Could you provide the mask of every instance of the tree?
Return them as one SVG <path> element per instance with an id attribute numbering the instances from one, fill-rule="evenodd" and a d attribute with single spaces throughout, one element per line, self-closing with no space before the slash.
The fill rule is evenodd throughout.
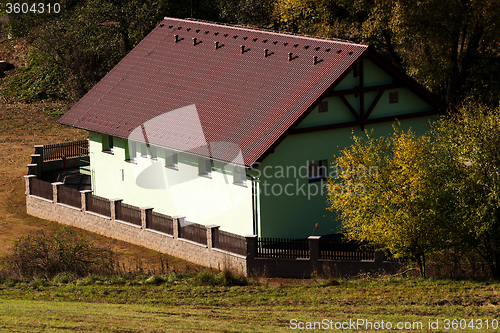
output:
<path id="1" fill-rule="evenodd" d="M 459 113 L 449 120 L 442 120 L 434 127 L 433 134 L 439 144 L 440 153 L 449 157 L 452 162 L 438 167 L 447 173 L 446 190 L 455 194 L 451 198 L 453 210 L 449 212 L 448 218 L 455 221 L 454 225 L 456 230 L 452 235 L 452 242 L 458 244 L 464 244 L 481 256 L 488 264 L 494 278 L 500 279 L 500 106 L 493 109 L 477 103 L 468 103 Z"/>
<path id="2" fill-rule="evenodd" d="M 28 58 L 29 63 L 23 74 L 13 79 L 10 92 L 22 96 L 30 100 L 42 99 L 50 97 L 60 99 L 77 100 L 99 81 L 108 72 L 167 15 L 175 17 L 189 17 L 191 12 L 197 13 L 199 19 L 218 19 L 217 6 L 210 1 L 181 2 L 170 0 L 153 1 L 121 0 L 106 1 L 100 0 L 61 0 L 59 12 L 41 14 L 30 12 L 11 13 L 14 20 L 9 25 L 10 34 L 15 38 L 27 38 L 31 44 L 32 50 Z"/>
<path id="3" fill-rule="evenodd" d="M 329 178 L 327 184 L 328 191 L 327 198 L 330 210 L 338 212 L 345 235 L 350 239 L 360 242 L 366 242 L 380 246 L 397 257 L 409 257 L 417 261 L 420 269 L 421 275 L 425 277 L 425 261 L 427 256 L 447 247 L 448 231 L 445 216 L 439 214 L 445 207 L 436 208 L 446 203 L 440 192 L 443 180 L 433 171 L 437 162 L 431 137 L 427 135 L 418 136 L 412 131 L 404 132 L 395 127 L 394 133 L 388 137 L 376 138 L 369 132 L 366 139 L 354 136 L 354 145 L 343 150 L 334 163 L 338 178 Z"/>
<path id="4" fill-rule="evenodd" d="M 500 107 L 492 109 L 472 102 L 460 108 L 458 113 L 450 117 L 443 117 L 436 121 L 428 133 L 417 135 L 411 131 L 404 132 L 396 128 L 392 136 L 375 139 L 372 133 L 365 139 L 354 137 L 354 144 L 342 151 L 333 166 L 339 170 L 338 177 L 328 180 L 328 201 L 330 210 L 337 212 L 345 233 L 350 239 L 376 244 L 398 256 L 409 256 L 417 261 L 422 275 L 425 276 L 425 259 L 430 255 L 445 250 L 451 250 L 458 254 L 473 251 L 487 262 L 493 277 L 500 280 Z"/>
<path id="5" fill-rule="evenodd" d="M 363 0 L 359 1 L 341 0 L 278 0 L 275 6 L 275 20 L 279 28 L 295 32 L 348 39 L 372 45 L 389 58 L 396 65 L 444 100 L 454 109 L 468 96 L 473 96 L 493 105 L 498 104 L 500 93 L 499 84 L 500 68 L 497 61 L 500 47 L 500 3 L 496 0 L 430 0 L 416 1 L 394 0 Z"/>

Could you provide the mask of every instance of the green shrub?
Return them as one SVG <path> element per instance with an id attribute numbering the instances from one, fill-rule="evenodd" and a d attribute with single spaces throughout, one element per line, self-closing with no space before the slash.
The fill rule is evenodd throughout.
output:
<path id="1" fill-rule="evenodd" d="M 225 269 L 224 271 L 217 274 L 213 274 L 207 271 L 200 272 L 194 277 L 193 282 L 195 285 L 206 286 L 243 286 L 248 285 L 248 281 L 246 277 L 240 275 L 236 275 L 231 271 L 229 269 Z"/>
<path id="2" fill-rule="evenodd" d="M 77 235 L 70 229 L 65 227 L 55 231 L 40 231 L 23 236 L 16 240 L 11 253 L 4 258 L 4 274 L 8 274 L 13 277 L 33 279 L 31 278 L 43 277 L 48 280 L 59 274 L 64 273 L 59 277 L 62 279 L 65 273 L 68 276 L 82 277 L 91 274 L 111 274 L 115 272 L 116 262 L 116 256 L 113 251 L 95 245 L 90 241 Z"/>

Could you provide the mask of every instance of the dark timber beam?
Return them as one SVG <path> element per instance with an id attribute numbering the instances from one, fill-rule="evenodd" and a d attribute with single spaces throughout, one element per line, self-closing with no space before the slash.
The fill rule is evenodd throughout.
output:
<path id="1" fill-rule="evenodd" d="M 400 84 L 389 84 L 387 85 L 373 86 L 361 88 L 350 89 L 338 91 L 334 91 L 328 96 L 331 97 L 349 95 L 357 93 L 370 92 L 382 90 L 387 90 L 392 89 L 403 88 L 404 86 Z"/>
<path id="2" fill-rule="evenodd" d="M 360 117 L 351 105 L 345 98 L 345 97 L 341 95 L 340 98 L 349 110 L 355 117 L 359 122 L 361 119 Z"/>
<path id="3" fill-rule="evenodd" d="M 359 78 L 360 90 L 361 90 L 359 98 L 360 98 L 360 109 L 361 127 L 361 131 L 364 131 L 364 123 L 365 119 L 364 110 L 364 83 L 364 70 L 363 61 L 361 61 L 359 65 Z"/>
<path id="4" fill-rule="evenodd" d="M 378 102 L 381 98 L 385 91 L 385 89 L 381 89 L 378 94 L 372 103 L 367 111 L 366 116 L 365 114 L 365 119 L 369 119 L 368 118 L 376 106 Z"/>
<path id="5" fill-rule="evenodd" d="M 367 125 L 397 120 L 401 120 L 435 115 L 440 111 L 432 110 L 434 111 L 427 111 L 409 114 L 390 116 L 372 119 L 366 119 L 364 123 Z M 361 121 L 353 121 L 351 122 L 341 123 L 311 127 L 298 129 L 294 129 L 290 134 L 297 134 L 314 132 L 318 131 L 329 130 L 347 127 L 361 126 Z"/>

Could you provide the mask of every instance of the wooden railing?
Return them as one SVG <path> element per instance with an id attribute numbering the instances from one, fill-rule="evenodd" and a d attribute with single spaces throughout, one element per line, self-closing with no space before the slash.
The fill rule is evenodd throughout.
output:
<path id="1" fill-rule="evenodd" d="M 46 182 L 36 178 L 31 178 L 30 183 L 30 194 L 50 200 L 53 200 L 53 191 L 52 184 L 48 182 Z"/>
<path id="2" fill-rule="evenodd" d="M 345 241 L 341 239 L 333 239 L 325 237 L 318 240 L 306 239 L 271 238 L 256 238 L 256 257 L 263 258 L 310 258 L 311 253 L 310 242 L 319 242 L 314 244 L 314 253 L 320 254 L 318 259 L 335 260 L 375 261 L 375 251 L 374 246 L 362 245 Z M 111 204 L 108 199 L 93 195 L 87 195 L 85 210 L 100 214 L 108 217 L 142 226 L 141 216 L 142 212 L 140 208 L 117 201 L 115 215 L 111 217 Z M 247 239 L 242 236 L 212 228 L 212 247 L 244 256 L 247 256 Z M 178 228 L 178 237 L 208 246 L 207 233 L 207 226 L 189 222 L 181 224 Z M 174 218 L 156 212 L 146 213 L 146 228 L 158 231 L 170 235 L 174 235 Z M 57 188 L 58 202 L 78 208 L 82 208 L 82 192 L 60 185 Z M 30 194 L 53 201 L 53 184 L 33 177 L 30 181 Z M 395 259 L 388 255 L 385 260 L 407 261 L 407 259 Z"/>
<path id="3" fill-rule="evenodd" d="M 287 258 L 309 258 L 309 248 L 308 239 L 299 239 L 277 238 L 259 238 L 257 241 L 257 257 Z"/>
<path id="4" fill-rule="evenodd" d="M 43 148 L 43 161 L 48 161 L 53 160 L 60 159 L 64 156 L 67 158 L 83 156 L 88 154 L 88 150 L 89 144 L 88 140 L 82 140 L 76 141 L 63 143 L 44 145 Z"/>
<path id="5" fill-rule="evenodd" d="M 116 213 L 116 219 L 134 224 L 135 225 L 141 226 L 142 225 L 141 218 L 141 212 L 140 208 L 120 202 L 116 207 L 117 208 Z"/>
<path id="6" fill-rule="evenodd" d="M 223 231 L 217 230 L 213 239 L 214 240 L 213 247 L 221 249 L 230 252 L 238 254 L 245 256 L 247 255 L 247 251 L 246 238 L 242 236 Z"/>
<path id="7" fill-rule="evenodd" d="M 181 226 L 179 229 L 179 238 L 183 238 L 186 239 L 202 244 L 207 245 L 207 234 L 206 227 L 202 225 L 194 223 L 188 222 L 185 226 Z"/>
<path id="8" fill-rule="evenodd" d="M 61 203 L 72 206 L 72 207 L 81 208 L 81 194 L 78 190 L 63 186 L 59 186 L 57 190 L 58 197 L 58 201 Z"/>
<path id="9" fill-rule="evenodd" d="M 173 218 L 169 216 L 155 212 L 152 212 L 152 214 L 151 221 L 148 223 L 147 228 L 161 232 L 171 235 L 173 235 Z"/>
<path id="10" fill-rule="evenodd" d="M 90 195 L 87 204 L 87 210 L 96 213 L 106 216 L 111 217 L 111 209 L 109 200 L 105 198 L 99 197 L 94 195 Z"/>
<path id="11" fill-rule="evenodd" d="M 375 250 L 373 245 L 365 245 L 351 242 L 347 242 L 343 240 L 338 240 L 326 239 L 321 238 L 320 241 L 320 259 L 341 260 L 375 260 Z"/>

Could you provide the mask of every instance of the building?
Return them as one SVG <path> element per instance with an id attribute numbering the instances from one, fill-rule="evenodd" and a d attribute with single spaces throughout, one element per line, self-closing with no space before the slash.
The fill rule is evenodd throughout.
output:
<path id="1" fill-rule="evenodd" d="M 329 166 L 338 150 L 351 144 L 351 133 L 362 134 L 361 130 L 374 130 L 376 135 L 384 135 L 390 132 L 396 119 L 406 128 L 425 130 L 428 120 L 443 107 L 431 94 L 388 62 L 370 47 L 345 41 L 321 39 L 180 19 L 166 18 L 61 119 L 60 123 L 89 130 L 90 165 L 93 194 L 108 198 L 123 198 L 123 202 L 136 206 L 152 206 L 155 211 L 172 216 L 185 216 L 187 221 L 208 225 L 219 225 L 221 230 L 241 235 L 253 234 L 263 237 L 304 237 L 336 233 L 338 225 L 326 210 L 324 180 L 333 170 Z"/>

